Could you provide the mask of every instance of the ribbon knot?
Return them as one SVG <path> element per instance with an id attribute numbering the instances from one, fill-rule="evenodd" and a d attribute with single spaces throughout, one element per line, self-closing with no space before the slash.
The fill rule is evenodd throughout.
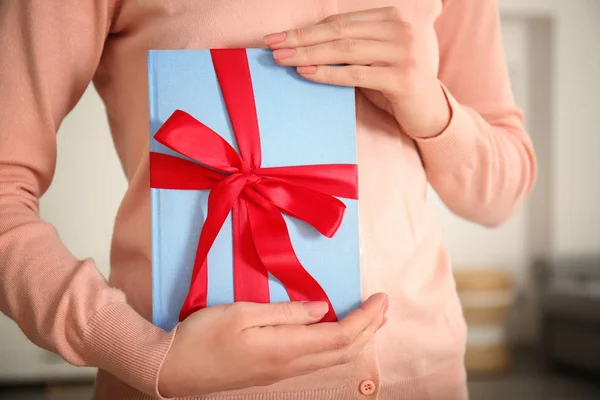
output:
<path id="1" fill-rule="evenodd" d="M 212 60 L 227 108 L 240 153 L 219 135 L 184 111 L 176 110 L 153 137 L 158 142 L 189 159 L 150 152 L 150 175 L 152 188 L 191 190 L 209 190 L 207 218 L 204 222 L 197 247 L 189 293 L 181 309 L 180 320 L 207 305 L 207 257 L 211 247 L 228 215 L 232 215 L 234 266 L 234 301 L 270 302 L 268 273 L 279 279 L 292 301 L 325 301 L 330 305 L 323 321 L 337 321 L 336 314 L 326 293 L 316 280 L 305 270 L 295 254 L 282 212 L 306 222 L 326 237 L 333 237 L 342 221 L 346 205 L 334 196 L 357 199 L 357 165 L 343 164 L 309 165 L 261 168 L 260 137 L 248 60 L 244 49 L 211 50 Z"/>
<path id="2" fill-rule="evenodd" d="M 246 180 L 246 185 L 251 187 L 255 186 L 261 182 L 262 178 L 261 176 L 254 173 L 255 172 L 252 172 L 248 173 L 243 173 L 242 175 Z"/>

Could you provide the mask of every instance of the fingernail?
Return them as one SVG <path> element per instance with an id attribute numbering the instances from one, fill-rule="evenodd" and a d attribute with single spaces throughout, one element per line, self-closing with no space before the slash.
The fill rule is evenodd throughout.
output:
<path id="1" fill-rule="evenodd" d="M 387 323 L 388 319 L 387 317 L 384 317 L 381 324 L 380 325 L 378 329 L 380 329 Z"/>
<path id="2" fill-rule="evenodd" d="M 299 66 L 301 67 L 297 67 L 297 72 L 300 74 L 313 74 L 317 71 L 317 67 L 315 66 Z"/>
<path id="3" fill-rule="evenodd" d="M 278 43 L 279 43 L 285 40 L 287 35 L 286 32 L 277 32 L 279 33 L 275 33 L 264 36 L 263 38 L 266 45 L 272 45 Z"/>
<path id="4" fill-rule="evenodd" d="M 329 305 L 325 302 L 306 302 L 305 306 L 310 317 L 317 318 L 323 317 L 328 311 L 329 309 Z"/>
<path id="5" fill-rule="evenodd" d="M 291 57 L 296 54 L 296 50 L 294 49 L 279 49 L 272 52 L 275 59 L 285 59 Z"/>
<path id="6" fill-rule="evenodd" d="M 390 302 L 390 297 L 386 295 L 386 297 L 383 303 L 382 308 L 384 314 L 386 313 L 389 308 Z"/>

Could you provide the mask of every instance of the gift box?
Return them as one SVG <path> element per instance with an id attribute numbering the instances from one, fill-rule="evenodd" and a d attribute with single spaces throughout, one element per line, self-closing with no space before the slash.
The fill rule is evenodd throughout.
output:
<path id="1" fill-rule="evenodd" d="M 272 302 L 319 300 L 330 302 L 330 310 L 323 321 L 335 321 L 356 308 L 361 301 L 358 224 L 355 113 L 354 89 L 310 82 L 300 77 L 294 69 L 276 65 L 270 51 L 262 49 L 218 49 L 214 50 L 152 50 L 148 54 L 150 117 L 150 170 L 152 233 L 152 277 L 153 323 L 168 331 L 191 313 L 205 307 L 237 301 Z"/>

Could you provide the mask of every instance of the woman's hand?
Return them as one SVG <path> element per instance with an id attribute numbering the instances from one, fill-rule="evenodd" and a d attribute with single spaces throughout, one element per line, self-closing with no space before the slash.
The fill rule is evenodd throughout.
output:
<path id="1" fill-rule="evenodd" d="M 318 323 L 327 311 L 327 303 L 277 303 L 273 304 L 235 303 L 231 305 L 211 307 L 193 314 L 180 324 L 159 376 L 159 391 L 163 397 L 183 397 L 272 384 L 278 381 L 351 361 L 385 321 L 384 315 L 389 305 L 388 296 L 377 294 L 368 299 L 361 307 L 337 323 Z"/>
<path id="2" fill-rule="evenodd" d="M 313 26 L 267 35 L 264 42 L 273 50 L 276 62 L 285 66 L 296 66 L 300 75 L 311 81 L 338 85 L 359 87 L 371 101 L 394 116 L 407 134 L 422 138 L 436 136 L 444 130 L 450 120 L 450 108 L 441 86 L 423 50 L 427 46 L 419 45 L 416 29 L 403 19 L 401 13 L 396 7 L 387 7 L 332 16 Z"/>

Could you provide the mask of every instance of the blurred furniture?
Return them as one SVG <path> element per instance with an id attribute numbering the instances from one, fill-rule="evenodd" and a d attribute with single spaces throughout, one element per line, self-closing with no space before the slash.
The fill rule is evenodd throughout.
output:
<path id="1" fill-rule="evenodd" d="M 541 330 L 544 360 L 552 367 L 561 366 L 575 367 L 587 370 L 594 373 L 600 373 L 600 256 L 582 256 L 578 257 L 567 257 L 551 260 L 540 261 L 537 266 L 537 272 L 541 288 Z"/>
<path id="2" fill-rule="evenodd" d="M 511 364 L 510 354 L 506 340 L 506 324 L 513 301 L 513 279 L 506 271 L 495 269 L 460 270 L 454 272 L 458 292 L 468 327 L 468 335 L 465 362 L 468 373 L 499 373 L 507 371 Z"/>

